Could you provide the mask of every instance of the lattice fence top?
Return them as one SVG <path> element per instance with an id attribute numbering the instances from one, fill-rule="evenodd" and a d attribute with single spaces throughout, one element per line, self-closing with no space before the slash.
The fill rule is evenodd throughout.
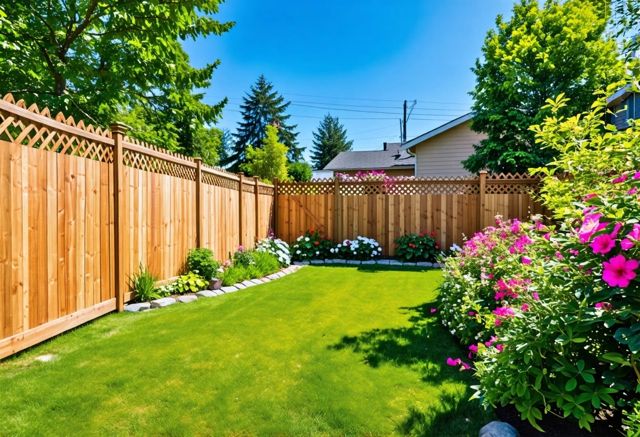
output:
<path id="1" fill-rule="evenodd" d="M 480 193 L 480 177 L 443 177 L 429 178 L 395 177 L 377 181 L 366 181 L 338 180 L 337 185 L 335 179 L 317 179 L 302 183 L 286 182 L 278 185 L 278 194 L 285 195 L 313 195 L 334 194 L 337 188 L 339 195 L 346 196 L 371 195 L 446 195 L 453 194 L 476 195 Z M 486 177 L 485 194 L 519 194 L 530 193 L 539 187 L 539 179 L 526 174 L 491 174 Z"/>
<path id="2" fill-rule="evenodd" d="M 113 162 L 112 140 L 110 131 L 84 124 L 82 120 L 76 123 L 72 116 L 67 118 L 60 112 L 53 119 L 48 108 L 39 109 L 37 105 L 27 106 L 23 100 L 15 102 L 11 94 L 7 94 L 0 102 L 0 140 L 29 147 L 53 152 L 66 155 L 76 156 L 108 163 Z"/>
<path id="3" fill-rule="evenodd" d="M 151 172 L 172 176 L 195 181 L 196 177 L 196 172 L 195 168 L 182 165 L 182 164 L 166 160 L 125 149 L 123 152 L 123 161 L 124 165 L 141 170 Z"/>

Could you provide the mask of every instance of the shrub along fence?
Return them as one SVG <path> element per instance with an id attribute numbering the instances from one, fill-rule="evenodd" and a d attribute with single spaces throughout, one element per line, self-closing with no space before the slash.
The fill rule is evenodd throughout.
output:
<path id="1" fill-rule="evenodd" d="M 375 238 L 383 247 L 384 255 L 395 255 L 394 240 L 407 233 L 435 232 L 437 241 L 443 249 L 462 242 L 464 235 L 470 235 L 493 223 L 495 215 L 500 214 L 506 218 L 523 217 L 544 212 L 542 208 L 531 196 L 538 188 L 539 180 L 528 175 L 514 174 L 489 175 L 482 171 L 479 176 L 466 178 L 461 177 L 428 179 L 406 178 L 389 181 L 341 181 L 337 179 L 316 180 L 304 183 L 276 183 L 275 215 L 276 221 L 275 230 L 279 237 L 290 242 L 309 229 L 319 230 L 324 236 L 335 241 L 354 238 L 359 235 Z"/>
<path id="2" fill-rule="evenodd" d="M 0 102 L 0 359 L 113 310 L 120 310 L 130 298 L 127 288 L 128 277 L 144 264 L 159 278 L 165 279 L 179 274 L 189 250 L 198 246 L 211 248 L 218 259 L 224 259 L 241 244 L 251 246 L 255 240 L 266 237 L 272 222 L 274 188 L 255 179 L 207 167 L 201 161 L 165 151 L 128 138 L 125 126 L 115 125 L 109 130 L 101 130 L 58 114 L 54 119 L 46 108 L 29 107 L 7 95 Z"/>

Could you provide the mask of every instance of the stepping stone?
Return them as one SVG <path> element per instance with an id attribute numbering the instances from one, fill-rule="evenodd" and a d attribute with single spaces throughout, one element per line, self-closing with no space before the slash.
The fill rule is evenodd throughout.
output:
<path id="1" fill-rule="evenodd" d="M 271 274 L 266 277 L 267 278 L 270 280 L 274 280 L 280 277 L 276 274 L 278 273 L 273 273 L 275 274 Z"/>
<path id="2" fill-rule="evenodd" d="M 216 296 L 224 295 L 226 293 L 220 289 L 218 290 L 214 290 L 213 292 L 215 295 Z"/>
<path id="3" fill-rule="evenodd" d="M 219 294 L 212 290 L 203 290 L 196 293 L 195 294 L 200 298 L 205 298 L 214 297 L 218 295 Z"/>
<path id="4" fill-rule="evenodd" d="M 236 290 L 234 290 L 232 291 L 237 291 L 242 289 L 246 289 L 248 287 L 243 283 L 237 283 L 232 286 L 235 287 Z M 224 290 L 224 287 L 223 288 Z"/>
<path id="5" fill-rule="evenodd" d="M 224 295 L 224 293 L 232 293 L 238 291 L 238 290 L 237 286 L 224 286 L 220 289 Z M 240 284 L 235 284 L 238 285 L 242 285 Z M 245 288 L 244 286 L 243 288 Z"/>
<path id="6" fill-rule="evenodd" d="M 260 278 L 259 280 L 263 282 L 264 283 L 272 282 L 271 281 L 272 279 L 267 276 L 267 277 Z"/>
<path id="7" fill-rule="evenodd" d="M 260 285 L 264 283 L 262 280 L 258 279 L 253 279 L 249 280 L 249 282 L 255 285 Z"/>
<path id="8" fill-rule="evenodd" d="M 150 309 L 152 305 L 148 302 L 143 302 L 141 303 L 137 303 L 125 305 L 124 310 L 128 312 L 138 312 Z"/>
<path id="9" fill-rule="evenodd" d="M 183 295 L 178 297 L 177 300 L 178 302 L 183 303 L 189 303 L 197 300 L 198 298 L 199 297 L 194 294 L 186 294 L 188 295 Z"/>
<path id="10" fill-rule="evenodd" d="M 509 424 L 505 422 L 497 421 L 492 421 L 486 425 L 481 428 L 479 432 L 479 437 L 519 437 L 519 433 L 514 427 Z"/>
<path id="11" fill-rule="evenodd" d="M 257 285 L 251 280 L 246 280 L 241 283 L 244 285 L 246 286 L 244 287 L 251 287 Z"/>
<path id="12" fill-rule="evenodd" d="M 150 306 L 152 308 L 159 308 L 168 306 L 172 305 L 176 303 L 176 299 L 170 297 L 166 297 L 164 298 L 158 299 L 151 301 Z"/>

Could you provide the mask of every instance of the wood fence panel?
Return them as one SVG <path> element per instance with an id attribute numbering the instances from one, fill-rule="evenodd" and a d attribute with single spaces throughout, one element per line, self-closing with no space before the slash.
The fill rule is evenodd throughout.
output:
<path id="1" fill-rule="evenodd" d="M 538 180 L 525 175 L 483 175 L 486 181 L 481 183 L 479 178 L 398 179 L 389 183 L 370 181 L 364 182 L 350 181 L 316 180 L 305 183 L 282 183 L 278 185 L 277 201 L 278 209 L 276 217 L 279 236 L 287 241 L 292 242 L 309 228 L 318 229 L 327 237 L 336 241 L 355 238 L 359 235 L 375 238 L 383 247 L 384 255 L 395 255 L 395 239 L 407 233 L 433 232 L 441 248 L 448 248 L 453 244 L 462 244 L 465 236 L 469 236 L 493 222 L 495 214 L 501 214 L 507 218 L 526 218 L 532 214 L 543 212 L 540 206 L 533 199 L 530 193 L 537 188 Z M 480 187 L 483 183 L 486 191 L 481 194 Z M 484 198 L 484 208 L 480 208 Z"/>
<path id="2" fill-rule="evenodd" d="M 127 278 L 143 264 L 160 279 L 167 279 L 181 273 L 188 251 L 197 246 L 198 227 L 202 229 L 200 246 L 211 247 L 218 259 L 225 260 L 237 247 L 240 240 L 240 222 L 244 230 L 242 238 L 250 245 L 258 238 L 264 238 L 273 226 L 273 186 L 248 180 L 242 195 L 245 213 L 240 218 L 239 207 L 238 176 L 224 171 L 204 167 L 202 174 L 196 173 L 198 166 L 194 160 L 126 137 L 125 127 L 117 125 L 110 131 L 77 122 L 60 114 L 53 118 L 45 107 L 42 111 L 35 105 L 28 107 L 8 94 L 0 102 L 0 359 L 116 309 L 129 298 Z M 196 196 L 198 185 L 201 189 L 202 210 L 197 215 Z"/>

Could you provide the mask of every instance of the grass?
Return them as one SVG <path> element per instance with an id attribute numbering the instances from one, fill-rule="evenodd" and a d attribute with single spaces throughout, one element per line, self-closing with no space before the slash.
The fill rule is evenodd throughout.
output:
<path id="1" fill-rule="evenodd" d="M 110 315 L 0 363 L 0 435 L 330 435 L 412 435 L 453 436 L 476 435 L 479 428 L 490 419 L 475 402 L 469 401 L 469 376 L 445 365 L 446 356 L 460 356 L 463 352 L 428 313 L 441 277 L 438 271 L 400 271 L 375 267 L 307 267 L 291 276 L 240 292 L 146 313 Z M 57 358 L 50 362 L 37 362 L 34 357 L 53 353 Z"/>

